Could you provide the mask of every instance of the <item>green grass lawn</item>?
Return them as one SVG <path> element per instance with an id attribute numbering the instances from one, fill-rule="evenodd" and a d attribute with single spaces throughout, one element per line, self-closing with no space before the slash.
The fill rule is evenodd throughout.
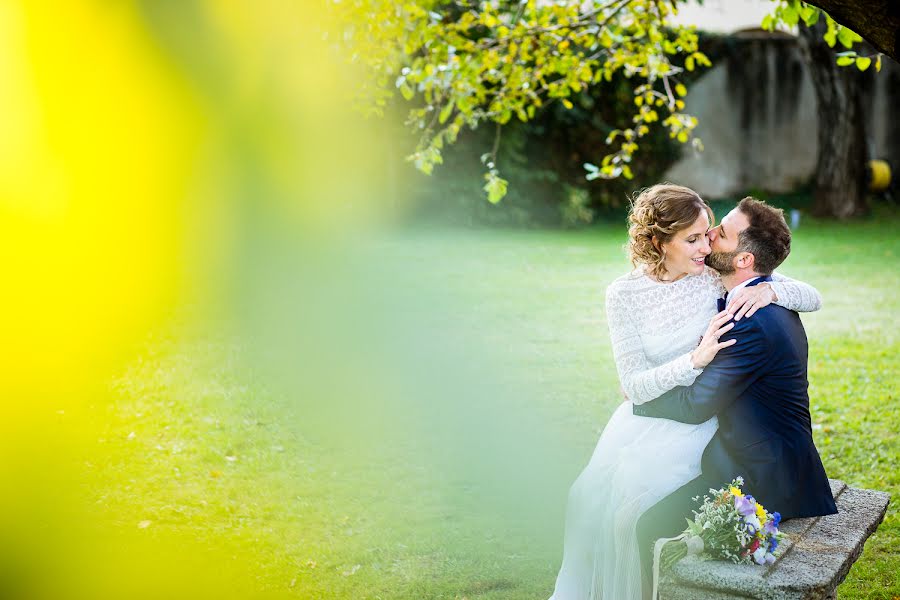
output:
<path id="1" fill-rule="evenodd" d="M 624 227 L 602 226 L 580 232 L 415 232 L 372 243 L 365 254 L 351 256 L 341 269 L 298 267 L 281 253 L 260 254 L 267 267 L 248 270 L 232 303 L 238 318 L 226 327 L 190 325 L 156 337 L 114 384 L 115 402 L 97 415 L 103 428 L 104 462 L 94 469 L 91 492 L 104 519 L 121 529 L 185 533 L 207 546 L 240 545 L 255 586 L 297 598 L 544 599 L 550 595 L 561 558 L 564 508 L 568 487 L 588 459 L 604 423 L 621 400 L 602 306 L 606 284 L 629 268 L 623 255 Z M 780 272 L 815 285 L 826 299 L 822 312 L 803 316 L 810 341 L 811 405 L 817 443 L 829 475 L 854 485 L 889 491 L 896 500 L 840 590 L 840 598 L 892 598 L 900 596 L 900 461 L 898 379 L 898 217 L 849 225 L 805 223 L 796 233 L 793 254 Z"/>

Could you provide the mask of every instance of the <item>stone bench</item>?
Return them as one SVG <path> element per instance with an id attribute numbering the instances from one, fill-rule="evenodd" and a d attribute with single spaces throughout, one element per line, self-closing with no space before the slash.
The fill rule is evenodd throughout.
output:
<path id="1" fill-rule="evenodd" d="M 685 557 L 663 575 L 660 584 L 660 600 L 721 600 L 739 598 L 782 600 L 804 600 L 835 599 L 837 588 L 861 553 L 868 537 L 873 534 L 884 518 L 890 498 L 889 494 L 877 491 L 851 488 L 841 481 L 829 480 L 839 512 L 834 515 L 785 521 L 780 528 L 788 537 L 782 545 L 783 550 L 775 563 L 767 566 L 737 565 L 722 561 L 705 561 L 692 557 Z"/>

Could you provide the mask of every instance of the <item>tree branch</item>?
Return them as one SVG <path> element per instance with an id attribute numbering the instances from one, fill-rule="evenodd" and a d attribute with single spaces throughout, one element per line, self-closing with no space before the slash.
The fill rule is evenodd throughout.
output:
<path id="1" fill-rule="evenodd" d="M 809 0 L 809 4 L 816 6 L 827 12 L 834 20 L 856 32 L 870 43 L 879 51 L 900 63 L 900 4 L 895 0 Z"/>
<path id="2" fill-rule="evenodd" d="M 491 153 L 491 162 L 493 165 L 493 167 L 496 167 L 497 161 L 497 154 L 499 149 L 501 137 L 502 125 L 498 122 L 496 125 L 496 129 L 495 138 L 493 146 Z"/>

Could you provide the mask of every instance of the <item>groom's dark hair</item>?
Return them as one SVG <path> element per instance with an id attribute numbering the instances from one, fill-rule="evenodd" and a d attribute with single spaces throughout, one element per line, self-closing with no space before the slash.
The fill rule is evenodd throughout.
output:
<path id="1" fill-rule="evenodd" d="M 791 233 L 784 217 L 783 210 L 770 206 L 759 200 L 748 196 L 740 201 L 737 208 L 748 217 L 749 226 L 739 234 L 737 252 L 748 252 L 754 255 L 755 271 L 761 275 L 770 275 L 786 259 L 790 252 L 791 242 Z"/>

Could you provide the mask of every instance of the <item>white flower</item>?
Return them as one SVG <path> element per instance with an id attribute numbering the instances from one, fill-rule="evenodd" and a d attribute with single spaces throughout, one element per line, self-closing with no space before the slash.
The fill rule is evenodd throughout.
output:
<path id="1" fill-rule="evenodd" d="M 691 536 L 686 539 L 685 543 L 687 547 L 687 551 L 688 555 L 698 555 L 703 552 L 705 547 L 704 542 L 702 538 L 698 536 Z"/>
<path id="2" fill-rule="evenodd" d="M 749 515 L 744 518 L 745 523 L 753 527 L 754 532 L 758 531 L 761 527 L 761 524 L 757 516 L 755 515 Z"/>
<path id="3" fill-rule="evenodd" d="M 761 545 L 753 554 L 753 558 L 756 563 L 760 565 L 764 564 L 766 561 L 766 549 Z"/>

